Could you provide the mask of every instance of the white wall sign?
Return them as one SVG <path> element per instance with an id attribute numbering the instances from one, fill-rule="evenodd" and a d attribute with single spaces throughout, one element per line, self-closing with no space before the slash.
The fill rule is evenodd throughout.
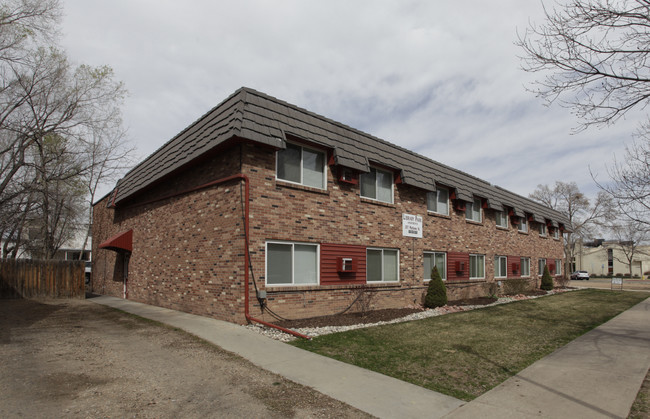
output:
<path id="1" fill-rule="evenodd" d="M 403 214 L 403 220 L 402 218 L 403 226 L 403 236 L 410 237 L 422 238 L 423 226 L 423 219 L 420 215 Z"/>

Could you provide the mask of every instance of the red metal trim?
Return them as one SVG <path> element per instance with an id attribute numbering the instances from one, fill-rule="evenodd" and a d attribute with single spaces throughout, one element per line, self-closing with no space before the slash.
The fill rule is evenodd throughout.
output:
<path id="1" fill-rule="evenodd" d="M 132 229 L 119 233 L 116 235 L 99 244 L 98 248 L 101 248 L 116 251 L 125 251 L 132 252 L 132 242 L 133 230 Z"/>

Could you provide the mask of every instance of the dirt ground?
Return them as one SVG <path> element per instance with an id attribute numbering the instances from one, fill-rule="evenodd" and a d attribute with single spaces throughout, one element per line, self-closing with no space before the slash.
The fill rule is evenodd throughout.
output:
<path id="1" fill-rule="evenodd" d="M 364 413 L 315 391 L 258 368 L 242 358 L 224 351 L 184 332 L 131 316 L 85 300 L 0 300 L 0 418 L 34 418 L 69 417 L 75 418 L 120 417 L 146 418 L 265 417 L 274 418 L 297 417 L 323 417 L 362 418 L 371 417 Z"/>

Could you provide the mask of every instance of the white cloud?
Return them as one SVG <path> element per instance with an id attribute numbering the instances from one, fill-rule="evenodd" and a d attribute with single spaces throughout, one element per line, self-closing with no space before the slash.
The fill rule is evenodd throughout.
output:
<path id="1" fill-rule="evenodd" d="M 524 30 L 530 20 L 542 20 L 541 3 L 510 0 L 451 2 L 409 1 L 274 1 L 256 0 L 233 2 L 191 1 L 133 1 L 91 2 L 80 0 L 66 0 L 63 44 L 73 60 L 94 65 L 107 64 L 114 68 L 118 79 L 123 80 L 130 92 L 124 111 L 129 132 L 143 156 L 150 153 L 241 86 L 251 87 L 410 149 L 526 196 L 539 184 L 574 180 L 585 190 L 595 191 L 589 173 L 589 166 L 603 172 L 613 153 L 622 154 L 624 140 L 629 139 L 636 123 L 634 117 L 611 128 L 570 135 L 570 129 L 578 123 L 568 111 L 555 106 L 548 108 L 523 88 L 534 76 L 520 70 L 515 32 Z"/>

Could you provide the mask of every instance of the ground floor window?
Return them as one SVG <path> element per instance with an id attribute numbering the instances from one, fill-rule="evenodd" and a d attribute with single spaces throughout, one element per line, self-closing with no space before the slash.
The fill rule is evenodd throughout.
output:
<path id="1" fill-rule="evenodd" d="M 366 267 L 367 273 L 367 282 L 395 282 L 399 281 L 399 251 L 395 249 L 386 249 L 368 248 L 367 251 Z"/>
<path id="2" fill-rule="evenodd" d="M 521 258 L 520 261 L 521 276 L 524 277 L 529 277 L 530 275 L 530 258 L 525 257 L 527 258 Z"/>
<path id="3" fill-rule="evenodd" d="M 442 252 L 425 252 L 423 266 L 424 264 L 424 280 L 431 280 L 431 273 L 434 266 L 437 267 L 439 273 L 442 279 L 446 281 L 446 253 Z"/>
<path id="4" fill-rule="evenodd" d="M 545 258 L 541 258 L 539 259 L 538 260 L 538 275 L 541 276 L 543 275 L 545 266 L 546 266 L 546 260 Z"/>
<path id="5" fill-rule="evenodd" d="M 555 262 L 555 274 L 558 275 L 562 275 L 562 260 L 560 259 L 556 259 Z"/>
<path id="6" fill-rule="evenodd" d="M 495 270 L 495 278 L 503 278 L 507 277 L 507 257 L 505 256 L 495 256 L 494 268 Z"/>
<path id="7" fill-rule="evenodd" d="M 469 261 L 470 279 L 481 279 L 485 278 L 484 269 L 485 271 L 485 256 L 483 255 L 471 254 L 469 257 Z"/>
<path id="8" fill-rule="evenodd" d="M 319 246 L 314 244 L 278 242 L 267 242 L 266 249 L 266 285 L 317 285 L 319 281 L 318 267 L 319 262 L 318 252 Z"/>

